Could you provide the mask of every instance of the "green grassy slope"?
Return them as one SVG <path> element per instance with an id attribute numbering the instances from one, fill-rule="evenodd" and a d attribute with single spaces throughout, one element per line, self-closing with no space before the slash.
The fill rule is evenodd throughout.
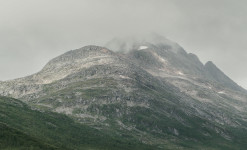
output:
<path id="1" fill-rule="evenodd" d="M 35 149 L 40 150 L 44 149 L 49 150 L 53 150 L 57 148 L 55 147 L 44 143 L 35 138 L 28 135 L 22 132 L 7 126 L 6 124 L 0 123 L 0 149 L 7 150 L 13 150 L 17 149 L 22 150 L 28 150 Z"/>
<path id="2" fill-rule="evenodd" d="M 109 149 L 113 150 L 144 149 L 156 149 L 132 139 L 131 140 L 123 139 L 117 135 L 113 133 L 103 133 L 96 129 L 91 128 L 85 125 L 79 124 L 64 115 L 48 112 L 41 112 L 34 110 L 30 109 L 27 105 L 18 100 L 10 98 L 4 97 L 0 97 L 0 121 L 1 125 L 0 142 L 0 149 L 14 149 L 15 147 L 18 149 L 58 149 L 90 149 L 94 150 L 100 149 L 105 150 Z"/>

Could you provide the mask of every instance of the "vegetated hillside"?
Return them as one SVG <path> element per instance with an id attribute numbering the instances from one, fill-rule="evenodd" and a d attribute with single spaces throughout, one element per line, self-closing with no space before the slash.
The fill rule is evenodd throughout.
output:
<path id="1" fill-rule="evenodd" d="M 107 43 L 114 47 L 121 46 L 116 49 L 123 49 L 127 47 L 127 51 L 114 52 L 106 48 L 97 46 L 86 46 L 82 48 L 68 52 L 53 59 L 39 72 L 30 76 L 0 83 L 0 93 L 3 95 L 18 98 L 35 108 L 41 111 L 51 111 L 65 114 L 80 123 L 91 127 L 102 133 L 113 136 L 114 138 L 123 140 L 128 139 L 142 143 L 136 147 L 140 148 L 144 144 L 162 149 L 245 149 L 247 141 L 246 136 L 247 130 L 247 123 L 246 119 L 247 111 L 247 96 L 246 91 L 235 83 L 216 67 L 213 63 L 202 64 L 198 58 L 193 54 L 189 54 L 181 47 L 177 44 L 168 40 L 158 36 L 153 42 L 145 41 L 137 41 L 127 44 L 123 41 L 117 40 L 117 43 Z"/>
<path id="2" fill-rule="evenodd" d="M 3 149 L 7 150 L 18 149 L 22 150 L 35 149 L 40 149 L 40 150 L 44 149 L 51 150 L 56 149 L 56 148 L 50 145 L 44 143 L 37 139 L 17 130 L 13 128 L 7 126 L 6 124 L 0 123 L 0 148 Z"/>
<path id="3" fill-rule="evenodd" d="M 80 149 L 84 150 L 91 149 L 89 150 L 98 149 L 114 149 L 118 150 L 133 149 L 158 149 L 141 143 L 134 139 L 123 138 L 116 134 L 112 133 L 102 133 L 101 131 L 92 128 L 88 126 L 76 123 L 71 119 L 64 115 L 55 113 L 47 112 L 39 112 L 39 111 L 30 109 L 30 107 L 18 100 L 11 98 L 4 97 L 0 97 L 0 149 L 17 149 L 26 150 L 30 149 L 39 150 L 53 150 L 57 149 L 61 150 Z"/>

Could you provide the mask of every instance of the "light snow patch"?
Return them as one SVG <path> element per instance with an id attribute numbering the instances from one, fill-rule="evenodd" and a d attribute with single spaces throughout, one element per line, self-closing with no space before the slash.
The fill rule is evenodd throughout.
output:
<path id="1" fill-rule="evenodd" d="M 146 46 L 140 46 L 138 50 L 141 50 L 149 48 Z"/>

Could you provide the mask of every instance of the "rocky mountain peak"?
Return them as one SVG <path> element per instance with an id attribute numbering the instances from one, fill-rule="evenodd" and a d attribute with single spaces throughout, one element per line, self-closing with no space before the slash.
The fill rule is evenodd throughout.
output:
<path id="1" fill-rule="evenodd" d="M 237 91 L 241 91 L 246 92 L 246 90 L 241 87 L 232 80 L 219 69 L 212 61 L 208 61 L 205 65 L 205 69 L 208 75 L 208 78 L 212 80 L 217 82 L 225 87 L 236 90 Z"/>
<path id="2" fill-rule="evenodd" d="M 41 83 L 50 83 L 56 80 L 62 79 L 63 78 L 70 74 L 78 72 L 80 69 L 87 68 L 94 65 L 99 64 L 106 63 L 104 64 L 111 63 L 116 57 L 115 53 L 106 48 L 98 46 L 90 45 L 78 49 L 69 51 L 49 61 L 41 71 L 34 75 L 35 78 L 40 80 L 41 78 Z"/>
<path id="3" fill-rule="evenodd" d="M 212 61 L 208 61 L 205 63 L 205 67 L 216 67 L 216 66 Z"/>
<path id="4" fill-rule="evenodd" d="M 92 56 L 93 55 L 97 56 L 102 55 L 108 55 L 112 53 L 111 51 L 103 47 L 91 45 L 90 45 L 78 49 L 69 51 L 51 60 L 47 65 L 49 65 L 60 62 L 75 61 L 79 59 L 81 59 Z"/>

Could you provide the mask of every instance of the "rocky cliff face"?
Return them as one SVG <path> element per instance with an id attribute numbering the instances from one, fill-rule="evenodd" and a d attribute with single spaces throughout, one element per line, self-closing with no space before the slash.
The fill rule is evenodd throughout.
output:
<path id="1" fill-rule="evenodd" d="M 49 110 L 69 115 L 83 123 L 88 124 L 96 128 L 104 130 L 111 130 L 120 134 L 127 133 L 145 143 L 153 144 L 157 144 L 164 147 L 166 140 L 173 139 L 178 142 L 185 143 L 194 141 L 196 145 L 209 142 L 213 143 L 215 139 L 223 142 L 230 143 L 239 138 L 233 130 L 241 130 L 246 134 L 247 123 L 245 117 L 247 109 L 247 96 L 246 91 L 236 84 L 215 66 L 209 62 L 204 66 L 194 54 L 189 54 L 179 45 L 160 36 L 152 37 L 152 40 L 137 40 L 130 42 L 116 39 L 106 44 L 110 49 L 115 48 L 119 52 L 113 52 L 107 48 L 96 46 L 87 46 L 76 50 L 70 51 L 52 60 L 39 72 L 33 75 L 27 77 L 0 83 L 0 95 L 8 96 L 19 98 L 40 110 Z"/>

